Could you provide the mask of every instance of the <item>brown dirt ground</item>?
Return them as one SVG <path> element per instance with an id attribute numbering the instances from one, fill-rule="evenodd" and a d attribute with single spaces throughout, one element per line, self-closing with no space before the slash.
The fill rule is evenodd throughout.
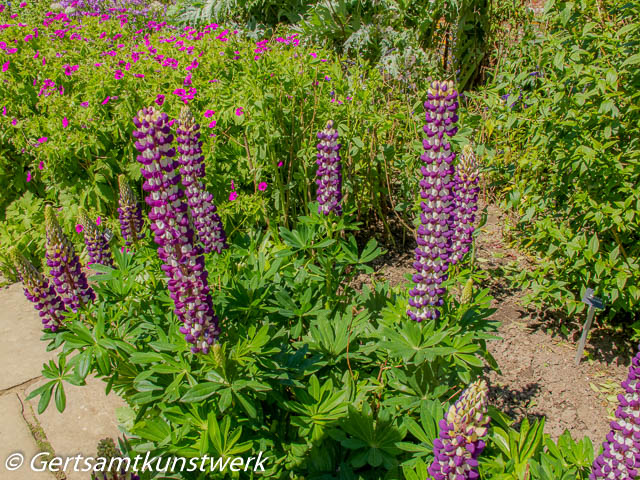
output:
<path id="1" fill-rule="evenodd" d="M 576 348 L 580 335 L 584 314 L 575 321 L 559 320 L 565 327 L 565 334 L 561 333 L 557 318 L 544 318 L 537 312 L 521 305 L 524 292 L 510 286 L 505 275 L 509 270 L 528 268 L 529 261 L 524 255 L 509 247 L 503 237 L 504 216 L 496 207 L 487 206 L 488 219 L 477 240 L 477 265 L 488 274 L 488 279 L 482 287 L 490 289 L 496 311 L 490 318 L 502 322 L 497 334 L 503 339 L 489 343 L 489 349 L 499 365 L 501 372 L 494 372 L 487 368 L 487 379 L 490 385 L 491 402 L 515 419 L 517 427 L 525 416 L 531 419 L 546 417 L 545 430 L 555 441 L 567 428 L 575 440 L 588 435 L 596 448 L 601 444 L 609 430 L 609 421 L 618 400 L 614 397 L 621 391 L 620 382 L 626 377 L 629 363 L 635 348 L 622 334 L 600 327 L 596 317 L 585 349 L 586 355 L 578 368 L 574 363 Z M 413 247 L 409 246 L 404 253 L 390 253 L 386 255 L 376 274 L 378 278 L 389 280 L 392 285 L 406 285 L 405 275 L 413 271 Z"/>

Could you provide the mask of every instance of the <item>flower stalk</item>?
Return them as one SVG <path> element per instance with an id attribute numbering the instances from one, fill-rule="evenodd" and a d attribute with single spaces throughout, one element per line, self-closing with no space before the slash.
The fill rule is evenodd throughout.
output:
<path id="1" fill-rule="evenodd" d="M 54 333 L 63 325 L 64 321 L 63 315 L 66 311 L 64 303 L 57 294 L 53 285 L 36 269 L 34 265 L 18 252 L 14 247 L 10 252 L 10 258 L 15 267 L 19 277 L 23 284 L 25 296 L 33 303 L 41 318 L 42 322 L 44 328 L 49 330 Z"/>
<path id="2" fill-rule="evenodd" d="M 426 123 L 422 129 L 427 136 L 423 139 L 424 152 L 420 157 L 423 163 L 421 170 L 422 178 L 420 182 L 421 212 L 420 216 L 421 224 L 418 229 L 415 268 L 417 272 L 412 276 L 416 286 L 410 291 L 408 317 L 419 322 L 430 319 L 437 319 L 440 314 L 438 307 L 442 306 L 445 290 L 441 285 L 448 277 L 447 272 L 450 260 L 454 218 L 452 214 L 454 206 L 453 201 L 453 163 L 456 157 L 448 138 L 453 136 L 458 131 L 454 124 L 457 120 L 458 94 L 453 87 L 453 82 L 443 82 L 433 81 L 428 91 L 428 99 L 424 104 L 426 111 Z"/>
<path id="3" fill-rule="evenodd" d="M 59 224 L 52 207 L 48 204 L 45 208 L 46 248 L 46 258 L 47 264 L 50 268 L 50 275 L 55 286 L 55 290 L 67 307 L 74 311 L 95 299 L 95 292 L 89 287 L 87 279 L 73 245 L 63 232 Z"/>
<path id="4" fill-rule="evenodd" d="M 183 191 L 178 188 L 180 177 L 177 168 L 179 164 L 174 158 L 176 152 L 172 146 L 173 136 L 170 132 L 167 115 L 148 107 L 141 110 L 133 120 L 136 127 L 132 135 L 136 138 L 135 147 L 140 153 L 136 158 L 142 165 L 141 172 L 145 180 L 143 188 L 148 194 L 144 201 L 151 207 L 149 217 L 155 242 L 158 246 L 158 255 L 164 263 L 162 267 L 168 278 L 168 287 L 175 306 L 174 311 L 183 324 L 180 330 L 185 336 L 186 341 L 193 345 L 191 349 L 193 353 L 207 353 L 218 338 L 218 317 L 215 315 L 207 279 L 208 273 L 205 268 L 202 247 L 194 244 L 194 232 L 190 224 Z"/>
<path id="5" fill-rule="evenodd" d="M 610 480 L 635 479 L 640 473 L 640 352 L 635 355 L 629 368 L 628 378 L 621 383 L 624 392 L 618 395 L 619 405 L 615 413 L 616 419 L 610 422 L 611 430 L 607 435 L 606 440 L 603 444 L 603 453 L 594 460 L 589 480 L 606 479 Z"/>
<path id="6" fill-rule="evenodd" d="M 108 242 L 103 233 L 91 219 L 85 209 L 79 208 L 78 221 L 83 228 L 82 230 L 87 251 L 92 263 L 114 267 L 113 257 Z"/>
<path id="7" fill-rule="evenodd" d="M 327 124 L 325 129 L 317 134 L 317 137 L 320 141 L 317 145 L 318 152 L 316 158 L 316 163 L 318 166 L 316 174 L 317 176 L 316 182 L 317 186 L 318 213 L 328 215 L 332 212 L 339 216 L 342 215 L 342 188 L 341 159 L 339 151 L 342 145 L 337 143 L 338 133 L 334 127 L 334 123 L 330 120 Z"/>
<path id="8" fill-rule="evenodd" d="M 456 167 L 454 190 L 455 216 L 455 224 L 452 242 L 452 252 L 451 263 L 455 264 L 461 261 L 470 249 L 473 241 L 473 233 L 475 229 L 474 225 L 477 208 L 479 188 L 478 184 L 479 176 L 474 152 L 470 145 L 465 145 L 462 152 L 461 158 Z"/>
<path id="9" fill-rule="evenodd" d="M 119 206 L 118 210 L 121 233 L 126 245 L 129 246 L 135 243 L 144 237 L 143 226 L 142 209 L 138 202 L 134 192 L 127 181 L 125 176 L 121 174 L 118 179 L 119 183 Z"/>
<path id="10" fill-rule="evenodd" d="M 181 110 L 177 129 L 178 155 L 177 159 L 181 166 L 180 170 L 181 176 L 193 222 L 199 241 L 203 244 L 205 253 L 213 251 L 220 253 L 229 246 L 226 241 L 226 234 L 216 207 L 213 201 L 213 195 L 207 192 L 202 181 L 205 175 L 204 157 L 202 153 L 202 142 L 200 138 L 200 125 L 196 123 L 192 113 L 186 105 Z"/>
<path id="11" fill-rule="evenodd" d="M 486 444 L 482 439 L 487 433 L 490 419 L 487 414 L 488 400 L 488 388 L 485 380 L 478 380 L 469 386 L 463 393 L 458 401 L 450 407 L 445 418 L 439 422 L 440 430 L 439 437 L 434 440 L 434 460 L 428 469 L 428 473 L 436 480 L 474 480 L 479 478 L 477 470 L 479 456 Z"/>

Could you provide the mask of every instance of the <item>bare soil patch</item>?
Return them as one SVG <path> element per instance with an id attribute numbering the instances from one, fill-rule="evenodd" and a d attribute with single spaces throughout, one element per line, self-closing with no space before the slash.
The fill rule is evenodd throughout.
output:
<path id="1" fill-rule="evenodd" d="M 555 318 L 543 317 L 540 313 L 522 306 L 523 292 L 513 287 L 505 276 L 507 270 L 527 268 L 532 260 L 507 245 L 502 233 L 503 215 L 495 206 L 488 207 L 488 219 L 477 240 L 477 265 L 488 273 L 488 279 L 482 287 L 490 289 L 494 300 L 492 306 L 497 309 L 490 319 L 502 322 L 497 334 L 503 339 L 489 343 L 489 349 L 500 367 L 500 372 L 486 371 L 491 390 L 491 402 L 516 420 L 516 427 L 526 416 L 530 419 L 546 417 L 545 431 L 555 440 L 567 429 L 575 440 L 588 435 L 596 447 L 605 439 L 617 400 L 615 396 L 621 391 L 620 382 L 626 377 L 630 360 L 635 353 L 635 347 L 618 332 L 598 326 L 597 317 L 585 350 L 588 355 L 579 366 L 575 365 L 576 346 L 580 335 L 584 314 L 571 323 Z M 392 285 L 406 285 L 406 273 L 413 273 L 414 252 L 410 246 L 404 253 L 390 252 L 377 267 L 376 277 L 389 280 Z M 567 335 L 558 333 L 557 322 L 565 322 Z"/>

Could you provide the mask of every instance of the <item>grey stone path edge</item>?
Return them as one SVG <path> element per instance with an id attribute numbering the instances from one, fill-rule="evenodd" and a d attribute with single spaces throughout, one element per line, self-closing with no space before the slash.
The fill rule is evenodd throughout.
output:
<path id="1" fill-rule="evenodd" d="M 115 409 L 126 405 L 118 396 L 112 393 L 105 395 L 105 382 L 91 378 L 86 379 L 88 384 L 79 388 L 65 383 L 66 408 L 63 413 L 58 412 L 53 401 L 42 415 L 37 414 L 37 398 L 26 402 L 28 394 L 46 381 L 41 375 L 42 364 L 55 357 L 55 352 L 46 352 L 46 343 L 39 340 L 42 335 L 40 318 L 33 306 L 24 296 L 21 283 L 0 289 L 0 363 L 3 367 L 0 376 L 0 466 L 0 479 L 5 480 L 65 480 L 88 480 L 91 476 L 86 472 L 73 472 L 71 467 L 64 474 L 32 471 L 29 465 L 33 457 L 39 453 L 48 451 L 57 456 L 95 456 L 97 444 L 102 438 L 110 437 L 116 439 L 119 435 Z M 16 453 L 24 455 L 24 463 L 21 468 L 11 471 L 7 469 L 7 458 Z"/>

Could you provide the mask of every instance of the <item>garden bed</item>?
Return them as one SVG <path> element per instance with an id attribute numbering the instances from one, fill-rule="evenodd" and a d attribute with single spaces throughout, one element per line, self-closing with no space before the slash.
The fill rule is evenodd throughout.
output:
<path id="1" fill-rule="evenodd" d="M 484 286 L 490 288 L 496 312 L 489 318 L 501 322 L 498 333 L 503 340 L 489 342 L 488 348 L 500 367 L 501 373 L 487 369 L 492 403 L 503 410 L 520 424 L 523 418 L 546 418 L 545 431 L 555 440 L 567 429 L 575 440 L 587 435 L 596 448 L 609 431 L 609 423 L 617 401 L 615 395 L 621 391 L 620 382 L 626 377 L 629 363 L 628 352 L 634 348 L 629 339 L 606 328 L 598 328 L 597 319 L 586 347 L 586 355 L 579 367 L 575 366 L 576 347 L 584 314 L 568 323 L 567 334 L 559 334 L 557 325 L 551 325 L 550 320 L 541 320 L 538 312 L 523 307 L 521 303 L 523 292 L 509 287 L 505 275 L 507 271 L 527 265 L 528 261 L 521 253 L 508 247 L 502 237 L 503 214 L 496 206 L 488 205 L 488 219 L 477 240 L 477 261 L 481 269 L 489 274 Z M 393 252 L 385 257 L 375 276 L 389 280 L 394 285 L 401 285 L 407 282 L 405 276 L 413 273 L 414 254 L 408 246 L 405 252 Z"/>

